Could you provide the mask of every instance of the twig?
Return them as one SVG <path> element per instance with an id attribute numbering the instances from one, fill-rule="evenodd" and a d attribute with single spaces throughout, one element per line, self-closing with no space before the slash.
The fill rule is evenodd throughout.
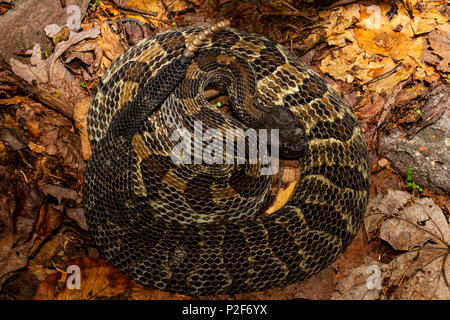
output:
<path id="1" fill-rule="evenodd" d="M 260 14 L 263 16 L 277 16 L 302 17 L 309 21 L 312 21 L 312 19 L 310 18 L 304 13 L 300 11 L 293 11 L 287 10 L 275 11 L 261 8 L 260 10 Z"/>
<path id="2" fill-rule="evenodd" d="M 328 10 L 331 9 L 332 9 L 338 6 L 342 6 L 353 3 L 359 1 L 357 0 L 341 0 L 327 7 L 324 8 Z"/>
<path id="3" fill-rule="evenodd" d="M 291 9 L 297 12 L 299 12 L 299 10 L 287 2 L 285 1 L 281 1 L 279 2 L 285 5 Z"/>
<path id="4" fill-rule="evenodd" d="M 383 109 L 379 119 L 377 123 L 377 128 L 379 128 L 383 123 L 390 112 L 390 111 L 396 100 L 401 90 L 402 90 L 406 83 L 410 82 L 409 78 L 408 80 L 399 83 L 394 89 L 387 99 L 383 107 Z"/>
<path id="5" fill-rule="evenodd" d="M 49 93 L 34 86 L 29 84 L 12 74 L 9 74 L 10 81 L 16 85 L 17 85 L 18 90 L 31 97 L 33 97 L 41 103 L 54 110 L 62 114 L 71 120 L 73 120 L 73 109 L 70 105 L 55 97 Z"/>
<path id="6" fill-rule="evenodd" d="M 137 8 L 119 4 L 116 0 L 110 0 L 114 5 L 123 10 L 141 14 L 145 15 L 149 15 L 155 17 L 157 16 L 157 12 L 150 11 L 146 10 L 142 10 Z"/>
<path id="7" fill-rule="evenodd" d="M 359 87 L 361 87 L 365 85 L 367 85 L 382 79 L 382 78 L 387 77 L 391 75 L 401 66 L 403 66 L 403 64 L 404 63 L 400 62 L 392 69 L 387 72 L 384 73 L 366 82 L 359 85 Z"/>
<path id="8" fill-rule="evenodd" d="M 160 0 L 160 1 L 162 4 L 166 12 L 167 12 L 167 10 L 169 15 L 172 11 L 172 9 L 167 5 L 166 4 L 164 1 L 165 0 Z"/>

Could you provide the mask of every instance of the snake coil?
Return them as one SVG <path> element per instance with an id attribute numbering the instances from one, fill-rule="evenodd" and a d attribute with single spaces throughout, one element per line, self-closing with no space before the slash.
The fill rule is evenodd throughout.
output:
<path id="1" fill-rule="evenodd" d="M 143 40 L 125 52 L 111 66 L 100 81 L 88 114 L 88 128 L 93 151 L 84 179 L 84 200 L 88 226 L 103 255 L 127 274 L 146 285 L 166 291 L 194 295 L 247 292 L 285 285 L 308 278 L 333 262 L 349 245 L 359 228 L 368 201 L 370 173 L 365 139 L 352 111 L 332 88 L 315 72 L 282 46 L 261 36 L 231 28 L 224 22 L 211 27 L 186 27 L 157 34 Z M 272 214 L 261 216 L 261 210 L 267 205 L 274 176 L 261 174 L 261 161 L 238 163 L 238 156 L 226 149 L 230 142 L 239 149 L 238 139 L 246 139 L 241 133 L 253 128 L 280 129 L 280 155 L 299 159 L 301 172 L 300 181 L 287 204 Z M 233 114 L 223 113 L 205 101 L 204 92 L 210 84 L 226 89 Z M 219 160 L 233 159 L 232 163 L 175 162 L 182 154 L 172 152 L 180 147 L 180 141 L 186 141 L 194 150 L 189 159 L 195 158 L 197 150 L 203 151 L 203 157 Z M 237 134 L 228 140 L 230 129 Z M 196 134 L 205 138 L 196 141 Z M 210 150 L 226 150 L 221 153 Z"/>

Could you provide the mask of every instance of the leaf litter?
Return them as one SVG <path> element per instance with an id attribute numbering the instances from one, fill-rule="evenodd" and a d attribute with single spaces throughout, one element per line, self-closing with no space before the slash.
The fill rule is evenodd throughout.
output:
<path id="1" fill-rule="evenodd" d="M 11 60 L 11 71 L 37 89 L 23 96 L 5 69 L 0 70 L 0 172 L 6 183 L 0 185 L 0 252 L 0 298 L 34 297 L 38 299 L 324 299 L 449 299 L 448 231 L 448 195 L 438 195 L 425 189 L 422 195 L 407 193 L 406 181 L 378 151 L 378 133 L 395 128 L 411 133 L 421 125 L 417 111 L 435 84 L 448 85 L 449 51 L 448 6 L 445 1 L 403 1 L 401 5 L 355 1 L 328 7 L 319 7 L 292 1 L 264 2 L 226 0 L 213 4 L 207 1 L 173 1 L 168 5 L 160 1 L 129 1 L 124 5 L 117 5 L 118 1 L 99 1 L 98 6 L 90 7 L 79 29 L 66 34 L 62 28 L 49 28 L 49 36 L 58 39 L 46 58 L 43 47 L 30 45 L 30 58 L 27 63 L 22 59 Z M 372 171 L 371 200 L 365 223 L 352 244 L 340 259 L 311 279 L 285 287 L 247 294 L 194 297 L 172 295 L 140 285 L 122 274 L 100 256 L 86 230 L 81 197 L 82 176 L 90 151 L 86 133 L 86 111 L 99 78 L 120 53 L 147 34 L 187 25 L 211 23 L 225 17 L 232 18 L 233 26 L 265 35 L 285 45 L 299 55 L 331 83 L 355 111 L 364 131 L 369 147 Z M 298 164 L 287 162 L 280 186 L 274 186 L 272 212 L 285 203 L 299 178 Z M 57 107 L 49 103 L 45 106 L 33 100 L 43 91 L 48 91 L 53 97 L 74 106 L 73 113 L 62 115 L 49 109 Z M 68 290 L 67 285 L 67 267 L 72 264 L 78 265 L 86 282 L 81 290 Z M 437 116 L 426 107 L 422 113 L 434 122 Z M 368 282 L 371 276 L 380 276 L 379 285 Z M 18 293 L 18 285 L 28 283 L 30 287 Z M 31 201 L 15 200 L 20 193 Z"/>

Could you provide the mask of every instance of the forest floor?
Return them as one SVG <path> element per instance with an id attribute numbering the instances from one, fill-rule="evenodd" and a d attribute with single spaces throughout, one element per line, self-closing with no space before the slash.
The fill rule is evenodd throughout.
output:
<path id="1" fill-rule="evenodd" d="M 414 0 L 392 1 L 294 1 L 178 0 L 168 1 L 130 0 L 126 1 L 52 0 L 28 0 L 32 5 L 25 7 L 14 0 L 0 1 L 0 30 L 9 30 L 0 42 L 0 299 L 347 299 L 450 299 L 450 226 L 450 110 L 449 105 L 450 53 L 449 1 Z M 82 186 L 89 150 L 84 126 L 87 107 L 100 78 L 111 63 L 126 49 L 144 37 L 164 30 L 193 25 L 211 24 L 229 18 L 233 27 L 264 35 L 284 45 L 324 77 L 353 109 L 364 132 L 369 149 L 371 169 L 371 198 L 364 222 L 355 239 L 341 258 L 312 278 L 290 286 L 245 294 L 192 297 L 167 293 L 143 286 L 124 275 L 101 256 L 87 230 L 82 199 Z M 295 164 L 287 162 L 281 192 L 286 192 L 299 176 Z M 73 271 L 73 266 L 79 266 L 83 282 L 81 289 L 71 289 L 66 283 Z"/>

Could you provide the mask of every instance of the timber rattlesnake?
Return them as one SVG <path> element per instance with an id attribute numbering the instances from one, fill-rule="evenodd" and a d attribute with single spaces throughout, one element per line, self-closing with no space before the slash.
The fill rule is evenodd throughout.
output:
<path id="1" fill-rule="evenodd" d="M 93 152 L 85 175 L 84 200 L 89 228 L 105 257 L 127 274 L 146 285 L 166 291 L 194 295 L 256 291 L 299 281 L 311 276 L 330 264 L 347 248 L 358 230 L 368 201 L 370 173 L 366 145 L 362 132 L 351 110 L 331 87 L 315 72 L 282 46 L 261 36 L 230 28 L 222 24 L 217 27 L 189 27 L 160 33 L 143 40 L 120 56 L 111 66 L 100 82 L 89 111 L 88 126 Z M 226 136 L 228 128 L 280 128 L 280 155 L 289 154 L 300 161 L 301 179 L 291 198 L 283 208 L 269 215 L 260 216 L 271 189 L 273 176 L 261 174 L 260 162 L 239 164 L 176 164 L 171 156 L 178 143 L 176 139 L 199 133 L 208 135 L 207 129 L 216 128 L 216 134 Z M 205 101 L 204 90 L 210 84 L 226 87 L 233 115 L 219 111 Z M 200 142 L 203 151 L 214 140 Z"/>

